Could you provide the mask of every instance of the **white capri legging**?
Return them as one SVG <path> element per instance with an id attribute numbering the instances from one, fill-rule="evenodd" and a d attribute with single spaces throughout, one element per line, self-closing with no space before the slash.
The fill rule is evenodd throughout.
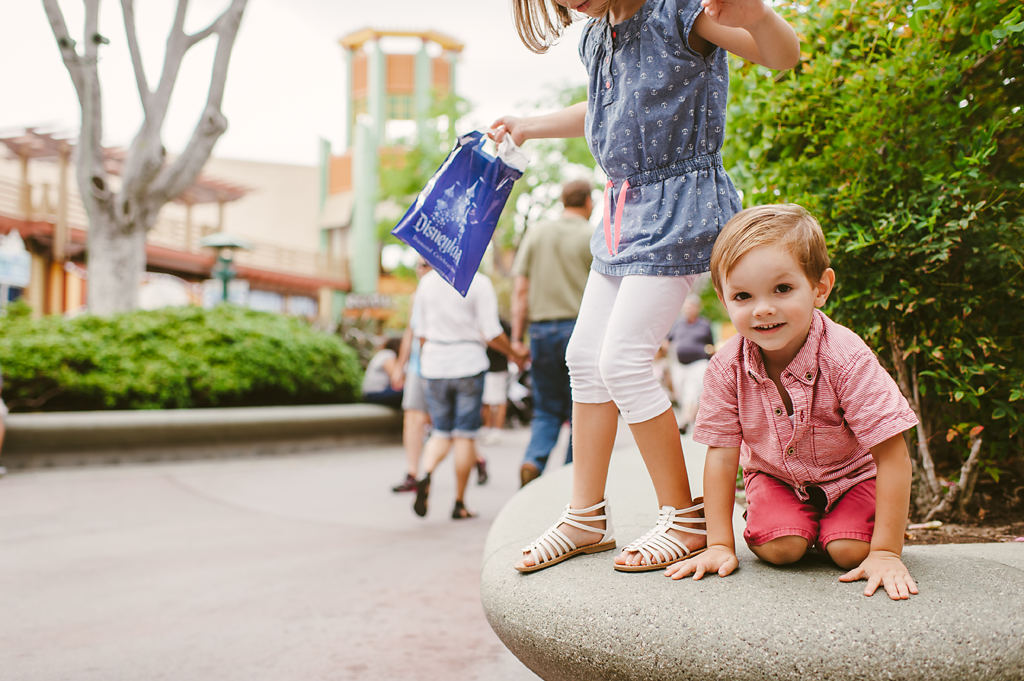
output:
<path id="1" fill-rule="evenodd" d="M 698 275 L 675 277 L 633 275 L 622 277 L 611 276 L 590 271 L 579 314 L 566 354 L 566 360 L 570 373 L 573 402 L 597 404 L 613 401 L 628 424 L 640 423 L 660 415 L 671 407 L 670 400 L 654 377 L 653 358 L 676 318 L 685 298 Z"/>

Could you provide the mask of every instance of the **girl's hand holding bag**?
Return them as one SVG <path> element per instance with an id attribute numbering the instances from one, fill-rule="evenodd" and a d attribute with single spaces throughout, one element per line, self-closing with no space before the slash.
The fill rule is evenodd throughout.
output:
<path id="1" fill-rule="evenodd" d="M 496 158 L 483 150 L 487 138 L 484 132 L 474 131 L 458 138 L 457 144 L 391 233 L 417 251 L 448 283 L 465 296 L 481 261 L 515 181 L 523 175 L 528 159 L 507 134 L 498 146 Z"/>

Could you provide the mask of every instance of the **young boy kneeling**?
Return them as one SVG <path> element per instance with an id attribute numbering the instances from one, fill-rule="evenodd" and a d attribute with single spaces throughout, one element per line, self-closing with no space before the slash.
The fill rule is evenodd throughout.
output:
<path id="1" fill-rule="evenodd" d="M 710 571 L 725 577 L 738 566 L 731 523 L 737 465 L 742 465 L 748 505 L 744 538 L 758 558 L 779 565 L 795 562 L 815 545 L 846 571 L 840 581 L 869 580 L 864 595 L 872 595 L 881 583 L 891 599 L 906 599 L 919 592 L 901 558 L 911 485 L 911 463 L 902 433 L 918 422 L 895 383 L 860 337 L 815 309 L 824 305 L 835 282 L 820 224 L 797 205 L 771 205 L 744 210 L 733 217 L 716 240 L 711 261 L 712 282 L 738 333 L 711 359 L 693 438 L 709 447 L 703 474 L 709 549 L 701 555 L 667 568 L 668 576 L 678 579 L 692 573 L 697 580 Z"/>

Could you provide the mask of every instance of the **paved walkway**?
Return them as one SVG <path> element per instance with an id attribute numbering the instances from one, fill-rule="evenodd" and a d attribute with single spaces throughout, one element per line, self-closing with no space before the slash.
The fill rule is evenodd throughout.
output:
<path id="1" fill-rule="evenodd" d="M 7 681 L 197 679 L 273 680 L 522 681 L 538 678 L 511 655 L 488 626 L 480 603 L 479 582 L 484 540 L 493 519 L 518 489 L 518 467 L 529 431 L 505 431 L 503 445 L 482 448 L 490 456 L 491 481 L 483 487 L 472 485 L 466 501 L 481 517 L 461 523 L 450 520 L 454 478 L 448 461 L 437 471 L 428 518 L 419 520 L 411 511 L 412 497 L 389 492 L 404 472 L 404 455 L 399 447 L 349 448 L 291 456 L 14 472 L 0 481 L 0 677 Z"/>

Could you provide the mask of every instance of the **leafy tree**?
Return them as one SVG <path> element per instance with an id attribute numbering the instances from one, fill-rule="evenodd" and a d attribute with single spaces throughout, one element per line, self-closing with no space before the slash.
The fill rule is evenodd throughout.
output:
<path id="1" fill-rule="evenodd" d="M 453 147 L 460 132 L 459 122 L 470 110 L 468 101 L 451 94 L 443 98 L 433 98 L 433 105 L 422 129 L 418 130 L 416 136 L 399 140 L 394 145 L 383 151 L 380 166 L 380 192 L 381 202 L 389 204 L 392 209 L 378 221 L 378 237 L 384 245 L 403 243 L 390 233 L 399 218 L 404 215 L 419 193 L 442 164 Z M 401 268 L 396 274 L 413 277 L 415 273 L 407 268 Z"/>
<path id="2" fill-rule="evenodd" d="M 1024 313 L 1024 82 L 1024 18 L 1019 2 L 1008 0 L 894 1 L 820 0 L 790 5 L 789 19 L 799 32 L 803 49 L 798 67 L 777 75 L 753 64 L 735 64 L 730 115 L 732 130 L 725 149 L 727 164 L 749 203 L 798 202 L 820 217 L 839 279 L 827 313 L 864 336 L 893 374 L 922 423 L 910 437 L 917 466 L 915 505 L 928 518 L 963 514 L 981 469 L 998 481 L 1000 471 L 1024 451 Z M 954 480 L 944 492 L 942 472 Z"/>
<path id="3" fill-rule="evenodd" d="M 566 180 L 568 173 L 593 176 L 596 164 L 584 138 L 538 140 L 527 142 L 526 150 L 532 159 L 523 176 L 515 185 L 499 221 L 494 243 L 500 248 L 507 250 L 515 248 L 528 222 L 539 219 L 558 202 L 559 194 L 559 185 Z M 566 107 L 586 100 L 587 86 L 581 85 L 550 91 L 546 96 L 535 103 L 535 107 L 541 109 L 557 109 Z"/>
<path id="4" fill-rule="evenodd" d="M 98 67 L 100 46 L 110 41 L 99 32 L 99 0 L 85 0 L 85 17 L 81 51 L 76 48 L 57 0 L 42 1 L 64 63 L 70 75 L 81 106 L 81 129 L 76 152 L 77 181 L 90 224 L 88 235 L 89 275 L 88 306 L 91 313 L 106 315 L 136 308 L 139 280 L 146 266 L 145 245 L 147 232 L 155 225 L 161 207 L 181 194 L 191 184 L 208 159 L 216 142 L 226 129 L 228 123 L 221 110 L 229 58 L 247 0 L 232 0 L 226 10 L 209 26 L 191 35 L 183 31 L 189 0 L 178 0 L 173 26 L 168 37 L 163 69 L 155 88 L 151 88 L 144 69 L 135 26 L 133 0 L 121 0 L 125 31 L 145 118 L 124 159 L 118 187 L 111 182 L 107 158 L 102 147 L 103 113 Z M 172 163 L 166 163 L 166 151 L 162 143 L 162 129 L 183 58 L 188 50 L 215 33 L 218 37 L 206 107 L 185 150 Z"/>

